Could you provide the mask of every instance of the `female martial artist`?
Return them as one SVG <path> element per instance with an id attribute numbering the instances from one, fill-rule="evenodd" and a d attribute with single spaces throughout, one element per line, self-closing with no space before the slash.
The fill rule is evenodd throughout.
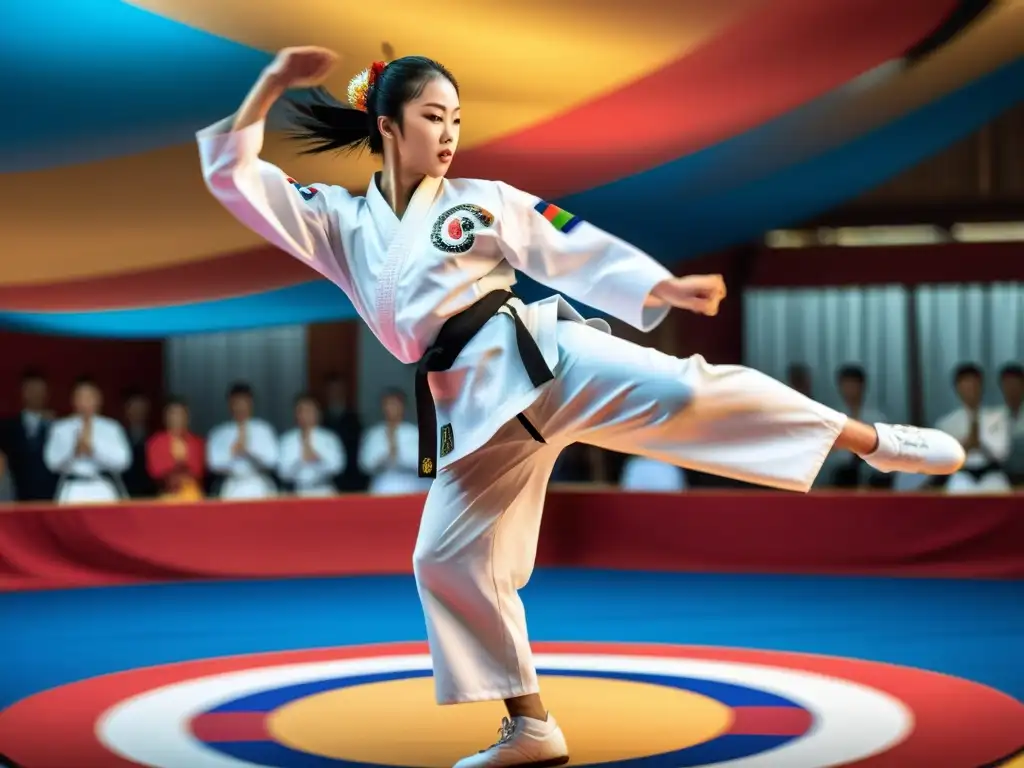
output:
<path id="1" fill-rule="evenodd" d="M 604 320 L 585 320 L 557 295 L 527 306 L 511 293 L 515 270 L 648 332 L 674 307 L 714 316 L 727 291 L 719 275 L 675 277 L 651 257 L 558 207 L 499 181 L 444 178 L 459 143 L 460 97 L 455 78 L 436 61 L 414 56 L 376 64 L 352 81 L 345 106 L 318 88 L 313 102 L 295 103 L 297 135 L 317 151 L 365 147 L 383 158 L 383 170 L 371 176 L 365 198 L 328 184 L 302 185 L 260 157 L 267 111 L 289 89 L 323 84 L 337 57 L 326 49 L 303 47 L 282 50 L 258 80 L 236 114 L 198 133 L 204 175 L 210 192 L 242 223 L 338 285 L 382 344 L 404 363 L 417 363 L 417 406 L 420 434 L 420 474 L 435 478 L 428 494 L 413 559 L 432 657 L 439 704 L 502 699 L 509 710 L 498 743 L 457 763 L 458 767 L 561 765 L 569 760 L 564 736 L 541 702 L 519 591 L 531 575 L 548 476 L 561 449 L 582 442 L 776 488 L 806 492 L 832 448 L 853 451 L 878 470 L 949 475 L 961 466 L 965 455 L 957 440 L 935 430 L 856 422 L 749 368 L 709 365 L 701 356 L 679 359 L 612 337 Z"/>

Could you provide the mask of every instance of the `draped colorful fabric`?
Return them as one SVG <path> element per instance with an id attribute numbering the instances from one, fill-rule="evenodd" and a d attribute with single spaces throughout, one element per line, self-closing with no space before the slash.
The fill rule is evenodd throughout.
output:
<path id="1" fill-rule="evenodd" d="M 406 0 L 359 4 L 266 0 L 10 0 L 0 32 L 6 77 L 0 87 L 0 185 L 5 221 L 0 264 L 0 326 L 51 333 L 143 337 L 349 318 L 354 309 L 338 290 L 241 227 L 207 194 L 200 173 L 193 132 L 232 112 L 276 49 L 300 41 L 329 46 L 345 57 L 328 88 L 342 95 L 350 76 L 377 58 L 419 53 L 438 58 L 456 74 L 463 89 L 463 136 L 452 174 L 499 179 L 532 192 L 672 263 L 751 239 L 766 229 L 794 224 L 856 196 L 964 137 L 1024 98 L 1024 1 L 995 0 L 971 25 L 924 58 L 906 56 L 944 26 L 961 4 L 953 0 L 675 0 L 635 0 L 628 4 L 567 0 L 561 4 L 452 2 L 439 20 L 437 6 Z M 371 157 L 300 156 L 276 129 L 271 131 L 263 154 L 302 183 L 334 183 L 361 194 L 375 166 Z"/>

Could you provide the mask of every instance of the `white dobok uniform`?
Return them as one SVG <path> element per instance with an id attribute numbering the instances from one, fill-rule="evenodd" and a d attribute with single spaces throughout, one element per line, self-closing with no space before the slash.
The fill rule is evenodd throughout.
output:
<path id="1" fill-rule="evenodd" d="M 950 477 L 946 487 L 947 492 L 952 494 L 977 493 L 1006 493 L 1012 489 L 1004 465 L 1011 453 L 1013 427 L 1008 409 L 999 407 L 982 407 L 976 415 L 965 407 L 960 407 L 938 421 L 936 428 L 946 432 L 962 442 L 970 435 L 973 420 L 977 418 L 979 447 L 968 451 L 963 469 Z"/>
<path id="2" fill-rule="evenodd" d="M 395 458 L 391 459 L 386 423 L 377 424 L 364 432 L 360 444 L 359 464 L 362 471 L 370 477 L 369 492 L 375 495 L 393 495 L 426 493 L 431 485 L 429 478 L 421 478 L 418 473 L 419 465 L 419 451 L 418 430 L 415 425 L 404 422 L 396 426 L 395 442 L 396 446 Z"/>
<path id="3" fill-rule="evenodd" d="M 105 503 L 119 500 L 124 496 L 120 476 L 131 465 L 132 451 L 123 427 L 113 419 L 97 415 L 92 417 L 91 455 L 75 456 L 76 445 L 83 426 L 83 417 L 73 416 L 56 421 L 51 427 L 44 449 L 44 463 L 59 479 L 55 500 L 60 504 Z"/>
<path id="4" fill-rule="evenodd" d="M 623 491 L 638 492 L 680 492 L 685 490 L 687 486 L 686 478 L 683 470 L 673 464 L 655 460 L 640 456 L 631 456 L 624 462 L 619 486 Z"/>
<path id="5" fill-rule="evenodd" d="M 244 500 L 276 497 L 277 489 L 269 474 L 276 470 L 279 457 L 278 439 L 273 427 L 262 419 L 250 419 L 245 426 L 245 454 L 233 455 L 232 449 L 239 436 L 239 425 L 233 421 L 223 423 L 211 431 L 206 444 L 208 466 L 211 471 L 224 477 L 219 493 L 219 498 L 227 500 Z"/>
<path id="6" fill-rule="evenodd" d="M 321 497 L 335 495 L 334 478 L 343 471 L 347 460 L 343 446 L 335 433 L 318 425 L 311 430 L 309 441 L 315 458 L 308 461 L 303 454 L 302 432 L 298 427 L 285 433 L 280 439 L 278 474 L 283 481 L 293 484 L 296 496 L 309 497 Z"/>
<path id="7" fill-rule="evenodd" d="M 528 305 L 511 301 L 556 377 L 535 388 L 523 364 L 508 306 L 486 322 L 448 371 L 428 375 L 446 447 L 426 501 L 413 559 L 433 661 L 437 701 L 442 704 L 515 697 L 539 690 L 519 590 L 531 576 L 548 479 L 560 450 L 577 441 L 783 489 L 807 491 L 846 421 L 844 415 L 812 401 L 767 376 L 740 366 L 711 366 L 700 356 L 681 360 L 611 336 L 604 320 L 585 320 L 559 295 Z M 400 220 L 389 206 L 372 178 L 365 198 L 326 183 L 302 187 L 259 156 L 264 136 L 263 122 L 232 132 L 231 117 L 198 133 L 203 170 L 209 191 L 242 223 L 338 285 L 382 344 L 404 364 L 419 361 L 446 320 L 494 290 L 512 287 L 516 270 L 647 332 L 663 320 L 670 308 L 648 302 L 653 287 L 673 275 L 651 257 L 586 222 L 555 215 L 537 197 L 497 181 L 424 178 Z M 522 411 L 546 442 L 536 441 L 515 417 Z"/>

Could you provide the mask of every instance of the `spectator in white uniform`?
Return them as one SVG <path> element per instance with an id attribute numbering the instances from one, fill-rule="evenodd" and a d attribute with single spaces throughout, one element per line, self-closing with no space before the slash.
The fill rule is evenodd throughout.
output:
<path id="1" fill-rule="evenodd" d="M 73 415 L 55 422 L 48 435 L 44 449 L 44 459 L 47 466 L 59 479 L 55 499 L 59 504 L 76 504 L 114 502 L 126 496 L 121 476 L 130 466 L 132 458 L 131 448 L 123 427 L 115 420 L 101 415 L 102 393 L 91 379 L 83 377 L 76 382 L 72 393 Z"/>
<path id="2" fill-rule="evenodd" d="M 212 473 L 222 476 L 222 483 L 218 494 L 221 499 L 230 500 L 270 498 L 277 495 L 277 487 L 272 475 L 277 469 L 279 454 L 278 440 L 274 429 L 268 422 L 254 417 L 254 400 L 251 387 L 240 381 L 229 390 L 228 399 L 231 420 L 217 427 L 210 433 L 207 444 L 207 466 Z"/>
<path id="3" fill-rule="evenodd" d="M 361 442 L 359 460 L 361 470 L 371 478 L 369 490 L 371 494 L 386 495 L 427 492 L 431 479 L 418 477 L 419 434 L 417 426 L 405 420 L 406 398 L 404 392 L 392 389 L 384 392 L 381 399 L 384 421 L 365 431 Z M 445 438 L 442 434 L 442 444 Z"/>
<path id="4" fill-rule="evenodd" d="M 296 399 L 295 406 L 296 427 L 284 434 L 281 439 L 278 475 L 283 482 L 293 487 L 296 495 L 306 497 L 320 497 L 333 495 L 336 491 L 336 478 L 344 470 L 346 463 L 345 451 L 339 438 L 335 433 L 321 425 L 321 408 L 311 394 L 302 394 Z"/>
<path id="5" fill-rule="evenodd" d="M 963 468 L 947 480 L 946 488 L 949 493 L 995 493 L 1008 492 L 1011 484 L 1003 466 L 1010 456 L 1011 436 L 1009 413 L 1005 407 L 987 407 L 983 405 L 984 380 L 981 368 L 971 363 L 958 366 L 954 378 L 955 388 L 962 405 L 938 421 L 937 428 L 951 435 L 960 441 L 967 454 Z"/>
<path id="6" fill-rule="evenodd" d="M 624 463 L 619 483 L 622 490 L 632 492 L 678 492 L 686 489 L 686 476 L 684 470 L 668 463 L 640 456 L 629 456 Z"/>

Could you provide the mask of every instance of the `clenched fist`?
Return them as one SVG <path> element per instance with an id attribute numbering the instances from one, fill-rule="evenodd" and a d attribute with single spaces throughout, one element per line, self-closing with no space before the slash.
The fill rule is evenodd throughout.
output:
<path id="1" fill-rule="evenodd" d="M 658 284 L 652 292 L 653 296 L 664 301 L 674 307 L 709 316 L 717 315 L 720 303 L 727 295 L 725 283 L 721 275 L 695 275 L 670 279 Z"/>
<path id="2" fill-rule="evenodd" d="M 266 75 L 285 88 L 311 88 L 323 84 L 339 59 L 338 55 L 329 49 L 313 46 L 283 48 L 266 71 Z"/>

